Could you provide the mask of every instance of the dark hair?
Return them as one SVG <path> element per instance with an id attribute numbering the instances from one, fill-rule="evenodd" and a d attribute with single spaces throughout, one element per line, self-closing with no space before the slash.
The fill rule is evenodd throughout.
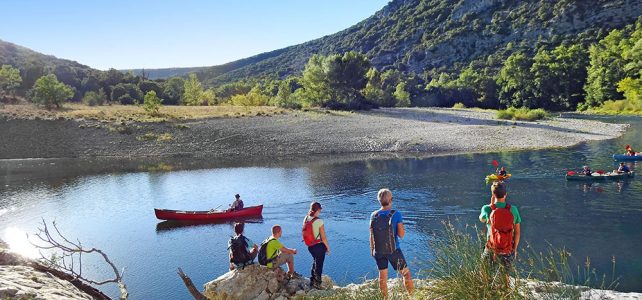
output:
<path id="1" fill-rule="evenodd" d="M 496 198 L 500 199 L 505 197 L 506 195 L 506 189 L 504 184 L 500 182 L 497 181 L 493 183 L 493 184 L 491 187 L 491 191 L 495 197 Z"/>
<path id="2" fill-rule="evenodd" d="M 316 212 L 322 209 L 322 207 L 320 203 L 315 201 L 311 203 L 309 212 L 308 213 L 309 216 L 313 216 Z"/>
<path id="3" fill-rule="evenodd" d="M 237 194 L 236 193 L 235 198 L 240 198 L 240 196 L 241 195 Z"/>
<path id="4" fill-rule="evenodd" d="M 234 226 L 234 230 L 237 235 L 239 235 L 243 233 L 244 229 L 244 223 L 240 222 L 241 223 L 235 223 Z"/>
<path id="5" fill-rule="evenodd" d="M 279 232 L 281 232 L 281 230 L 282 230 L 280 225 L 275 225 L 273 226 L 272 227 L 272 233 L 273 235 Z"/>

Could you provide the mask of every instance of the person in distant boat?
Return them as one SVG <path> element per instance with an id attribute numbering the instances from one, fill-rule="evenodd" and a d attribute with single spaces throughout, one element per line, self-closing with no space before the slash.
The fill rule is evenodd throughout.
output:
<path id="1" fill-rule="evenodd" d="M 615 170 L 615 173 L 621 174 L 626 173 L 628 174 L 630 172 L 630 168 L 623 163 L 625 162 L 620 162 L 620 164 L 617 170 Z"/>
<path id="2" fill-rule="evenodd" d="M 230 262 L 230 270 L 237 269 L 241 269 L 248 265 L 253 264 L 253 260 L 257 257 L 258 251 L 258 246 L 252 241 L 248 238 L 243 235 L 244 227 L 244 223 L 234 223 L 234 229 L 236 236 L 232 237 L 231 238 L 228 243 L 228 247 Z"/>
<path id="3" fill-rule="evenodd" d="M 231 204 L 229 209 L 227 210 L 230 211 L 235 211 L 243 209 L 244 205 L 244 204 L 239 194 L 236 194 L 235 197 L 235 201 Z"/>
<path id="4" fill-rule="evenodd" d="M 590 176 L 592 175 L 592 172 L 590 168 L 588 168 L 590 167 L 586 165 L 582 168 L 584 169 L 580 172 L 581 175 Z"/>
<path id="5" fill-rule="evenodd" d="M 497 168 L 496 170 L 496 174 L 500 176 L 506 176 L 507 174 L 506 168 L 503 165 L 501 168 Z"/>
<path id="6" fill-rule="evenodd" d="M 628 156 L 636 156 L 636 152 L 631 148 L 630 147 L 626 149 L 626 151 L 625 155 Z"/>

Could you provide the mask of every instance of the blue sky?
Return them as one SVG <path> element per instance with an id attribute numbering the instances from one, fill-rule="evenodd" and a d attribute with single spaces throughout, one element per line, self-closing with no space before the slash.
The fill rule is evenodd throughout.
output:
<path id="1" fill-rule="evenodd" d="M 39 52 L 77 61 L 98 69 L 152 68 L 204 66 L 215 65 L 300 43 L 340 31 L 368 17 L 386 5 L 389 0 L 325 0 L 319 1 L 297 0 L 229 0 L 193 1 L 145 0 L 83 1 L 9 0 L 0 2 L 0 39 L 30 48 Z"/>

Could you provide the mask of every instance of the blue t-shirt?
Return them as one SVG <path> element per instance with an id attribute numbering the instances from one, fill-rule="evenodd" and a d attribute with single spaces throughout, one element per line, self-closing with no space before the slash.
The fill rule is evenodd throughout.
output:
<path id="1" fill-rule="evenodd" d="M 401 214 L 399 211 L 395 211 L 395 213 L 392 217 L 392 225 L 393 231 L 395 238 L 396 248 L 401 250 L 400 246 L 400 242 L 397 230 L 398 226 L 397 224 L 402 223 L 403 223 L 403 219 Z M 390 214 L 391 210 L 380 210 L 382 209 L 375 211 L 371 214 L 371 221 L 372 221 L 378 213 L 381 216 L 386 217 Z"/>

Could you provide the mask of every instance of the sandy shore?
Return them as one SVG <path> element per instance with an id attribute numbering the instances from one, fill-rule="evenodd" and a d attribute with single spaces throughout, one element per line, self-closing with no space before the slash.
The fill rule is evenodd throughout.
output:
<path id="1" fill-rule="evenodd" d="M 78 119 L 33 120 L 19 119 L 6 115 L 0 116 L 0 159 L 37 158 L 116 157 L 124 158 L 149 157 L 169 157 L 180 158 L 203 157 L 212 158 L 277 157 L 358 153 L 408 153 L 431 155 L 454 153 L 485 152 L 571 146 L 584 141 L 615 138 L 623 133 L 627 125 L 605 123 L 597 121 L 558 117 L 536 122 L 496 121 L 494 112 L 468 109 L 406 108 L 402 109 L 381 109 L 364 112 L 295 112 L 281 115 L 215 118 L 202 120 L 158 123 L 115 122 Z"/>

